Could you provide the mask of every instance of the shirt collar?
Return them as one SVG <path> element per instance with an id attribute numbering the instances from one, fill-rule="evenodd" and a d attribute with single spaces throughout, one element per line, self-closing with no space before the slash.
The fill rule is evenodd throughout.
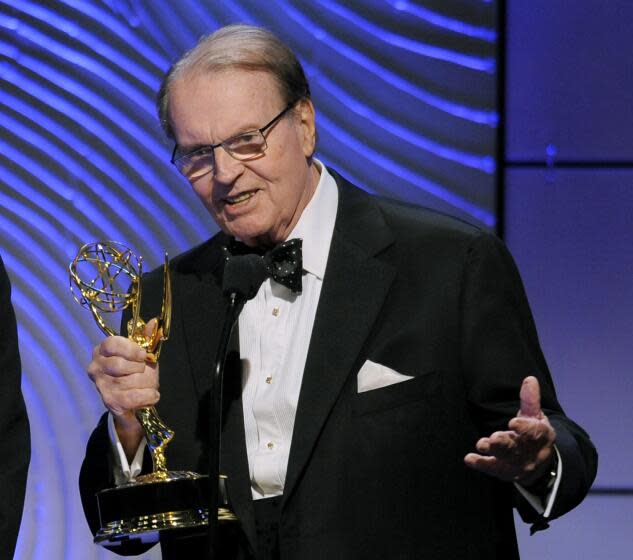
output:
<path id="1" fill-rule="evenodd" d="M 303 211 L 297 223 L 287 239 L 298 238 L 303 239 L 302 246 L 303 269 L 308 272 L 323 280 L 333 233 L 338 203 L 338 189 L 335 181 L 326 168 L 320 161 L 315 158 L 313 160 L 320 172 L 320 177 L 313 196 Z"/>

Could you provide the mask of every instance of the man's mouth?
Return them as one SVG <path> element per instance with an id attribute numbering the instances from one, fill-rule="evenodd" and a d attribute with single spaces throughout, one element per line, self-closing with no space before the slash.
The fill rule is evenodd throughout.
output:
<path id="1" fill-rule="evenodd" d="M 256 191 L 251 191 L 247 192 L 244 192 L 240 194 L 233 197 L 228 197 L 228 196 L 224 198 L 225 203 L 232 206 L 237 205 L 243 203 L 247 201 L 255 195 Z"/>

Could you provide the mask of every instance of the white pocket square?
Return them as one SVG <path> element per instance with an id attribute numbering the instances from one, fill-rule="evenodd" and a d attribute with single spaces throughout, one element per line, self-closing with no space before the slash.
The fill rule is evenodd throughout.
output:
<path id="1" fill-rule="evenodd" d="M 357 376 L 357 389 L 358 393 L 374 390 L 411 379 L 413 376 L 401 374 L 392 369 L 377 363 L 367 360 L 360 369 Z"/>

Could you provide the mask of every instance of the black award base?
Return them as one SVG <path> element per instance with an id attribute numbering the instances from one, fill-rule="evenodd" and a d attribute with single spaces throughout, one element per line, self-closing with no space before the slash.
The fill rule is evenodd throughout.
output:
<path id="1" fill-rule="evenodd" d="M 94 542 L 103 546 L 114 547 L 133 540 L 149 543 L 158 541 L 161 533 L 165 531 L 183 531 L 193 534 L 204 534 L 208 527 L 208 509 L 209 481 L 207 476 L 185 471 L 167 472 L 165 476 L 158 478 L 153 474 L 138 478 L 137 480 L 117 487 L 103 490 L 97 493 L 101 527 L 95 537 Z M 229 501 L 224 484 L 225 480 L 222 476 L 219 481 L 219 492 L 221 505 L 218 509 L 218 520 L 220 524 L 237 522 L 237 518 L 228 506 Z"/>

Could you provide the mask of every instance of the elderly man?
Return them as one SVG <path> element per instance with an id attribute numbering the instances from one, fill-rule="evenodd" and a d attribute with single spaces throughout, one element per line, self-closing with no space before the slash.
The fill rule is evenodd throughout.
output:
<path id="1" fill-rule="evenodd" d="M 315 158 L 315 112 L 304 73 L 294 54 L 268 31 L 242 25 L 226 27 L 205 38 L 169 70 L 159 94 L 159 113 L 166 133 L 176 141 L 172 161 L 188 181 L 222 231 L 208 241 L 173 260 L 174 311 L 170 341 L 164 346 L 159 368 L 145 361 L 145 353 L 125 338 L 111 337 L 95 348 L 88 370 L 109 411 L 91 437 L 80 480 L 88 521 L 96 530 L 94 491 L 137 474 L 142 467 L 142 433 L 133 411 L 153 404 L 178 435 L 168 451 L 170 467 L 205 471 L 208 435 L 204 430 L 210 374 L 226 305 L 221 280 L 226 251 L 236 239 L 253 248 L 267 249 L 292 238 L 303 240 L 302 285 L 288 287 L 269 277 L 239 316 L 239 367 L 227 373 L 228 399 L 222 437 L 222 471 L 228 475 L 229 493 L 254 557 L 265 559 L 518 558 L 511 508 L 516 505 L 524 518 L 540 527 L 580 503 L 596 474 L 596 453 L 587 435 L 562 413 L 543 357 L 521 282 L 510 256 L 498 239 L 474 227 L 434 212 L 368 196 Z M 159 313 L 161 273 L 157 271 L 144 278 L 145 313 Z M 163 545 L 164 558 L 182 557 L 183 548 Z M 204 540 L 192 541 L 190 554 L 203 557 Z"/>

